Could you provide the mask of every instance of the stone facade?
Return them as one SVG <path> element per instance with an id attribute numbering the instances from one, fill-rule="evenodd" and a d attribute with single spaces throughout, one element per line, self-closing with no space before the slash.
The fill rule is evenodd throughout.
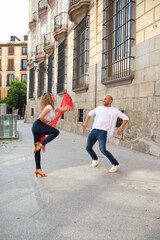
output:
<path id="1" fill-rule="evenodd" d="M 159 11 L 160 5 L 160 1 L 136 1 L 133 10 L 136 14 L 133 32 L 135 39 L 131 48 L 134 59 L 132 62 L 132 68 L 134 71 L 134 78 L 130 84 L 120 86 L 108 87 L 101 82 L 102 76 L 102 56 L 103 16 L 103 0 L 95 1 L 90 1 L 89 13 L 89 58 L 88 79 L 87 81 L 88 89 L 81 91 L 74 92 L 72 89 L 73 76 L 74 40 L 74 30 L 77 24 L 68 21 L 67 50 L 67 67 L 66 88 L 73 100 L 74 106 L 74 110 L 64 114 L 64 119 L 60 119 L 57 125 L 61 129 L 79 134 L 83 134 L 87 135 L 93 122 L 93 118 L 90 122 L 89 129 L 85 131 L 83 129 L 83 122 L 79 122 L 79 110 L 83 109 L 83 119 L 85 119 L 89 111 L 94 108 L 101 105 L 104 96 L 108 94 L 113 96 L 113 105 L 126 113 L 130 119 L 123 132 L 123 136 L 119 137 L 115 134 L 111 142 L 117 145 L 121 145 L 136 150 L 157 156 L 160 156 L 160 30 L 159 26 L 160 22 L 160 16 Z M 26 118 L 26 122 L 33 122 L 37 117 L 39 113 L 38 108 L 39 99 L 35 95 L 35 99 L 28 99 Z M 54 60 L 54 67 L 53 92 L 56 97 L 57 106 L 59 106 L 64 95 L 57 94 L 57 72 L 58 50 L 58 43 L 55 41 Z M 51 11 L 52 10 L 49 6 L 48 12 L 48 16 L 52 16 Z M 31 108 L 34 108 L 34 116 L 31 116 Z M 35 79 L 35 84 L 37 84 L 37 75 Z M 46 86 L 44 90 L 47 90 L 47 84 Z"/>

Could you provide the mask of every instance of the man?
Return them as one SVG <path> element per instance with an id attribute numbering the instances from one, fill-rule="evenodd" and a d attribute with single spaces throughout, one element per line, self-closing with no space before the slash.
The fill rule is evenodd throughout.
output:
<path id="1" fill-rule="evenodd" d="M 129 119 L 126 115 L 116 108 L 112 107 L 111 105 L 113 101 L 113 100 L 112 96 L 108 95 L 106 97 L 105 95 L 103 102 L 103 106 L 100 106 L 90 111 L 83 125 L 83 126 L 85 130 L 88 125 L 88 121 L 91 117 L 95 116 L 95 118 L 92 129 L 88 137 L 86 148 L 92 159 L 92 163 L 91 163 L 90 167 L 95 167 L 97 166 L 99 162 L 98 158 L 96 154 L 92 148 L 94 144 L 95 144 L 98 139 L 99 143 L 99 148 L 102 153 L 109 159 L 112 165 L 111 169 L 108 171 L 111 173 L 117 172 L 120 167 L 119 163 L 118 162 L 110 152 L 106 150 L 106 141 L 112 137 L 113 135 L 117 120 L 117 118 L 121 118 L 123 121 L 121 125 L 118 129 L 117 133 L 118 135 L 122 134 L 123 127 L 125 126 Z"/>

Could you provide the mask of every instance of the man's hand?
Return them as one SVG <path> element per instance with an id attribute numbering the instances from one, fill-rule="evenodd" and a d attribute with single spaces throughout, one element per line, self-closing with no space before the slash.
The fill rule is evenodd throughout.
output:
<path id="1" fill-rule="evenodd" d="M 88 125 L 88 121 L 90 118 L 90 116 L 88 115 L 85 120 L 83 125 L 84 129 L 86 129 Z"/>
<path id="2" fill-rule="evenodd" d="M 123 131 L 123 127 L 125 126 L 128 121 L 129 120 L 123 120 L 122 125 L 118 128 L 117 129 L 117 134 L 120 135 L 121 135 Z"/>
<path id="3" fill-rule="evenodd" d="M 83 126 L 85 130 L 87 128 L 88 124 L 87 122 L 84 122 Z"/>
<path id="4" fill-rule="evenodd" d="M 117 135 L 121 135 L 123 131 L 123 129 L 124 128 L 120 127 L 118 128 L 117 129 Z"/>

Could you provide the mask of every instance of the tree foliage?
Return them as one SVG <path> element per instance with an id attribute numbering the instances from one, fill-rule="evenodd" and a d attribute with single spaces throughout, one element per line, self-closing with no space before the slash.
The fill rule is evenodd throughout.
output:
<path id="1" fill-rule="evenodd" d="M 11 107 L 15 107 L 15 109 L 24 108 L 26 104 L 26 100 L 27 86 L 27 81 L 25 80 L 22 81 L 24 82 L 20 82 L 17 76 L 11 83 L 11 87 L 10 87 L 8 96 L 3 100 L 7 105 Z"/>

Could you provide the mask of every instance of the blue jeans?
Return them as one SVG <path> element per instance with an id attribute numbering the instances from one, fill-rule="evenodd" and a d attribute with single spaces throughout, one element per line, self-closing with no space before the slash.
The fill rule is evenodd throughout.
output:
<path id="1" fill-rule="evenodd" d="M 113 166 L 114 165 L 119 165 L 119 163 L 117 161 L 110 152 L 106 150 L 107 131 L 97 129 L 93 129 L 90 133 L 88 137 L 87 142 L 86 149 L 87 151 L 90 155 L 93 160 L 97 160 L 98 158 L 96 154 L 92 148 L 93 146 L 96 142 L 98 139 L 99 144 L 99 148 L 102 153 L 109 159 Z"/>
<path id="2" fill-rule="evenodd" d="M 32 132 L 34 137 L 34 143 L 42 141 L 41 140 L 41 135 L 48 135 L 45 139 L 41 144 L 44 146 L 58 136 L 60 132 L 55 128 L 46 124 L 45 124 L 39 119 L 37 119 L 33 124 L 32 128 Z M 40 152 L 42 150 L 37 151 L 35 154 L 36 169 L 41 169 L 41 159 Z"/>

